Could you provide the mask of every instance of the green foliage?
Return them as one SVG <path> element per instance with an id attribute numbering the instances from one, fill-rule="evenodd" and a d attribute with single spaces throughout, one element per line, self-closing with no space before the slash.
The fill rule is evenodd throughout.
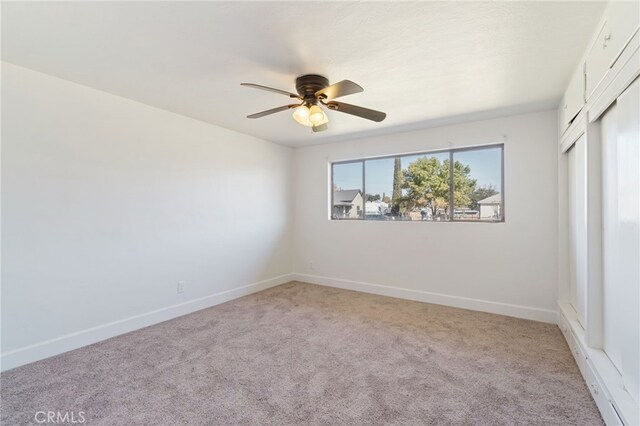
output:
<path id="1" fill-rule="evenodd" d="M 458 161 L 454 161 L 454 206 L 467 207 L 470 205 L 471 201 L 470 195 L 475 189 L 477 180 L 469 177 L 471 170 L 470 166 L 464 164 Z"/>
<path id="2" fill-rule="evenodd" d="M 449 188 L 450 164 L 449 160 L 441 161 L 434 157 L 422 157 L 410 164 L 403 174 L 403 188 L 406 189 L 406 194 L 402 201 L 403 207 L 410 209 L 417 207 L 424 207 L 430 204 L 434 215 L 439 207 L 448 211 L 449 205 Z M 453 167 L 454 191 L 454 202 L 456 206 L 468 206 L 471 202 L 471 195 L 475 189 L 476 180 L 469 177 L 472 168 L 456 160 Z"/>
<path id="3" fill-rule="evenodd" d="M 391 198 L 392 206 L 392 213 L 396 215 L 399 213 L 400 208 L 402 201 L 403 174 L 401 167 L 401 157 L 395 157 L 394 162 L 394 170 L 393 185 L 392 200 Z"/>
<path id="4" fill-rule="evenodd" d="M 381 200 L 381 196 L 378 194 L 372 195 L 374 194 L 366 194 L 366 202 L 378 201 Z"/>
<path id="5" fill-rule="evenodd" d="M 404 183 L 403 188 L 407 190 L 404 202 L 406 208 L 410 209 L 420 206 L 425 206 L 428 202 L 437 200 L 439 205 L 446 204 L 449 196 L 449 170 L 448 161 L 441 163 L 436 157 L 422 157 L 410 164 L 403 174 Z"/>

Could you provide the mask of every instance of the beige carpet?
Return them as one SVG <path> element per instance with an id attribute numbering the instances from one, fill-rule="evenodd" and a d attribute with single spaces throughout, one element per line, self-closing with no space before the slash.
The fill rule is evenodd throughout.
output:
<path id="1" fill-rule="evenodd" d="M 2 425 L 35 424 L 34 415 L 38 410 L 83 411 L 88 425 L 298 425 L 598 425 L 603 423 L 557 326 L 547 324 L 300 283 L 290 283 L 1 374 Z"/>

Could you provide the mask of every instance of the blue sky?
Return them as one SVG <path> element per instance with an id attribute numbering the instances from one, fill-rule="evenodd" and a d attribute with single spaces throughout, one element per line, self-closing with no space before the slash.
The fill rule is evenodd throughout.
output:
<path id="1" fill-rule="evenodd" d="M 501 148 L 496 148 L 468 151 L 454 152 L 454 160 L 470 165 L 472 178 L 477 179 L 477 186 L 494 186 L 499 192 L 501 185 Z M 369 194 L 385 194 L 390 196 L 392 192 L 394 159 L 392 158 L 366 160 L 365 170 L 367 187 L 365 191 Z M 362 189 L 362 163 L 334 164 L 333 171 L 334 183 L 342 189 Z M 448 158 L 449 152 L 409 156 L 402 157 L 401 165 L 404 170 L 412 162 L 421 157 L 435 157 L 442 161 Z"/>

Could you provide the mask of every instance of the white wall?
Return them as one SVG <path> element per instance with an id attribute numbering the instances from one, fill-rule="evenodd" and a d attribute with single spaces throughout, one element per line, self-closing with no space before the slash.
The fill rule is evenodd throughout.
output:
<path id="1" fill-rule="evenodd" d="M 333 144 L 296 149 L 294 153 L 294 238 L 295 244 L 294 269 L 299 279 L 324 284 L 553 322 L 556 318 L 558 258 L 557 233 L 558 186 L 557 181 L 557 120 L 555 111 L 549 111 Z M 343 221 L 328 221 L 329 185 L 329 163 L 333 161 L 446 148 L 496 143 L 505 142 L 505 223 L 474 223 Z"/>
<path id="2" fill-rule="evenodd" d="M 2 71 L 2 349 L 4 369 L 50 355 L 288 280 L 291 269 L 291 153 L 290 149 L 6 63 Z M 186 280 L 185 294 L 176 294 L 177 281 Z"/>

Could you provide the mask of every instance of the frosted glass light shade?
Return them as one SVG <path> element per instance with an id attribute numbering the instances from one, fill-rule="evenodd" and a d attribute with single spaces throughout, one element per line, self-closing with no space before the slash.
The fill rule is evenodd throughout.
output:
<path id="1" fill-rule="evenodd" d="M 292 115 L 295 121 L 304 126 L 310 127 L 313 125 L 310 120 L 310 110 L 305 104 L 295 108 Z"/>
<path id="2" fill-rule="evenodd" d="M 327 123 L 328 119 L 326 115 L 322 109 L 318 105 L 313 105 L 309 110 L 309 121 L 315 126 Z"/>

